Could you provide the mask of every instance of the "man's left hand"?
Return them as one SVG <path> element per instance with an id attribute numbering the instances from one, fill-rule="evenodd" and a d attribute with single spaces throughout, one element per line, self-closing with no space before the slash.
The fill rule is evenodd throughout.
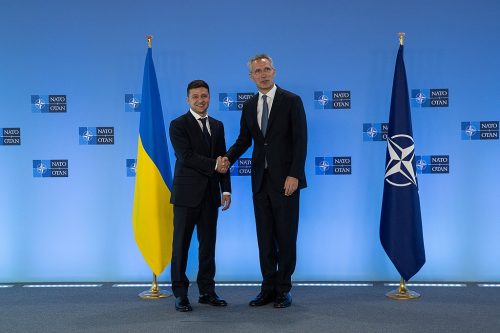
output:
<path id="1" fill-rule="evenodd" d="M 290 176 L 288 176 L 285 181 L 284 188 L 284 194 L 287 196 L 289 196 L 293 194 L 298 188 L 298 179 L 294 177 Z"/>
<path id="2" fill-rule="evenodd" d="M 231 202 L 231 196 L 227 194 L 226 195 L 222 195 L 221 206 L 222 204 L 222 211 L 229 209 Z"/>

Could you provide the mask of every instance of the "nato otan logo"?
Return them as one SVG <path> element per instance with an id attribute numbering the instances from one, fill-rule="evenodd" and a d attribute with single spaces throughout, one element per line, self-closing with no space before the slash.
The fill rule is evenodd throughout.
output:
<path id="1" fill-rule="evenodd" d="M 350 175 L 352 172 L 352 165 L 350 156 L 343 156 L 339 157 L 315 157 L 315 175 Z"/>
<path id="2" fill-rule="evenodd" d="M 67 100 L 66 95 L 31 95 L 31 107 L 32 113 L 67 113 Z"/>
<path id="3" fill-rule="evenodd" d="M 499 121 L 468 121 L 466 122 L 462 122 L 461 127 L 461 136 L 462 140 L 499 140 Z"/>
<path id="4" fill-rule="evenodd" d="M 351 92 L 346 90 L 344 91 L 314 91 L 314 101 L 315 109 L 331 109 L 338 110 L 347 109 L 351 109 Z"/>
<path id="5" fill-rule="evenodd" d="M 79 141 L 80 145 L 114 145 L 114 127 L 79 127 Z"/>
<path id="6" fill-rule="evenodd" d="M 242 93 L 238 92 L 239 93 L 219 93 L 219 111 L 241 111 L 244 103 L 253 97 L 255 93 L 246 92 Z"/>
<path id="7" fill-rule="evenodd" d="M 449 89 L 412 89 L 411 94 L 411 106 L 416 108 L 423 107 L 449 107 Z"/>
<path id="8" fill-rule="evenodd" d="M 252 172 L 252 162 L 251 158 L 239 158 L 230 168 L 230 175 L 233 176 L 250 176 Z"/>
<path id="9" fill-rule="evenodd" d="M 364 123 L 363 126 L 363 141 L 387 141 L 388 127 L 388 123 Z"/>
<path id="10" fill-rule="evenodd" d="M 449 174 L 449 155 L 415 155 L 416 163 L 417 174 Z"/>
<path id="11" fill-rule="evenodd" d="M 141 98 L 141 94 L 125 94 L 125 112 L 140 112 Z"/>
<path id="12" fill-rule="evenodd" d="M 39 178 L 40 177 L 68 177 L 68 160 L 33 160 L 33 177 Z"/>
<path id="13" fill-rule="evenodd" d="M 1 139 L 0 144 L 1 145 L 21 145 L 21 132 L 20 128 L 0 128 Z"/>
<path id="14" fill-rule="evenodd" d="M 137 160 L 135 159 L 126 159 L 126 176 L 129 177 L 134 177 L 136 176 L 136 172 Z"/>

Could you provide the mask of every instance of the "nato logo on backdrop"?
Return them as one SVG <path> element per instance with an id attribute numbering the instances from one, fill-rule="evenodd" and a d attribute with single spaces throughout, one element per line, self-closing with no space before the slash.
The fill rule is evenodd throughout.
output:
<path id="1" fill-rule="evenodd" d="M 239 158 L 230 168 L 230 175 L 233 176 L 250 176 L 252 171 L 252 162 L 251 158 Z"/>
<path id="2" fill-rule="evenodd" d="M 338 110 L 347 109 L 351 109 L 351 92 L 346 90 L 344 91 L 314 91 L 314 101 L 315 109 L 329 109 Z"/>
<path id="3" fill-rule="evenodd" d="M 343 156 L 339 157 L 315 157 L 315 175 L 350 175 L 352 172 L 352 164 L 350 156 Z"/>
<path id="4" fill-rule="evenodd" d="M 114 127 L 79 127 L 79 145 L 114 145 Z"/>
<path id="5" fill-rule="evenodd" d="M 253 97 L 256 93 L 246 92 L 239 92 L 235 93 L 219 93 L 219 111 L 241 111 L 244 103 Z"/>
<path id="6" fill-rule="evenodd" d="M 449 107 L 449 90 L 444 88 L 442 89 L 411 89 L 411 107 L 417 108 L 422 107 Z"/>
<path id="7" fill-rule="evenodd" d="M 388 127 L 388 123 L 364 123 L 363 126 L 363 141 L 387 141 Z"/>
<path id="8" fill-rule="evenodd" d="M 499 140 L 499 121 L 467 121 L 461 123 L 461 140 Z"/>
<path id="9" fill-rule="evenodd" d="M 129 177 L 135 177 L 136 175 L 136 170 L 137 160 L 135 159 L 126 159 L 126 176 Z"/>
<path id="10" fill-rule="evenodd" d="M 46 177 L 68 177 L 68 160 L 57 159 L 59 160 L 33 160 L 33 177 L 39 178 L 41 177 L 45 178 Z"/>
<path id="11" fill-rule="evenodd" d="M 141 98 L 141 94 L 125 94 L 125 101 L 124 99 L 125 105 L 125 112 L 140 112 Z"/>
<path id="12" fill-rule="evenodd" d="M 0 134 L 1 136 L 0 145 L 21 145 L 21 132 L 20 128 L 0 128 Z"/>
<path id="13" fill-rule="evenodd" d="M 31 95 L 31 107 L 32 113 L 67 113 L 67 100 L 66 95 Z"/>
<path id="14" fill-rule="evenodd" d="M 416 162 L 417 174 L 449 174 L 449 155 L 415 155 Z"/>

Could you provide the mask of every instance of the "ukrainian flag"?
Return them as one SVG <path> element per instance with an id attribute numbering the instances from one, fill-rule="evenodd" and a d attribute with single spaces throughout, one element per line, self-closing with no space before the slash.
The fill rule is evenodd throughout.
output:
<path id="1" fill-rule="evenodd" d="M 137 160 L 133 213 L 132 217 L 135 239 L 145 260 L 155 275 L 159 276 L 171 260 L 172 252 L 173 222 L 173 207 L 170 202 L 172 179 L 167 142 L 160 97 L 152 55 L 152 50 L 149 46 L 145 62 L 143 82 Z"/>

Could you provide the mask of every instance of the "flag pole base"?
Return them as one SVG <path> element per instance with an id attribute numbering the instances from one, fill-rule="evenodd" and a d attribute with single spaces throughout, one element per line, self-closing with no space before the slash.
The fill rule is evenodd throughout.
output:
<path id="1" fill-rule="evenodd" d="M 153 291 L 152 288 L 151 289 L 140 293 L 139 296 L 140 298 L 145 299 L 154 299 L 167 298 L 171 296 L 172 295 L 164 290 L 159 290 Z"/>
<path id="2" fill-rule="evenodd" d="M 157 299 L 166 298 L 171 296 L 172 295 L 164 290 L 160 290 L 157 282 L 157 278 L 156 274 L 153 274 L 153 280 L 152 285 L 150 289 L 139 294 L 139 297 L 143 299 Z"/>
<path id="3" fill-rule="evenodd" d="M 399 288 L 386 293 L 386 297 L 397 300 L 408 300 L 420 298 L 421 295 L 418 293 L 407 289 L 405 281 L 401 276 Z"/>
<path id="4" fill-rule="evenodd" d="M 400 291 L 400 289 L 396 289 L 386 293 L 386 297 L 397 300 L 407 300 L 420 298 L 421 295 L 419 293 L 409 290 L 407 290 L 403 292 Z"/>

